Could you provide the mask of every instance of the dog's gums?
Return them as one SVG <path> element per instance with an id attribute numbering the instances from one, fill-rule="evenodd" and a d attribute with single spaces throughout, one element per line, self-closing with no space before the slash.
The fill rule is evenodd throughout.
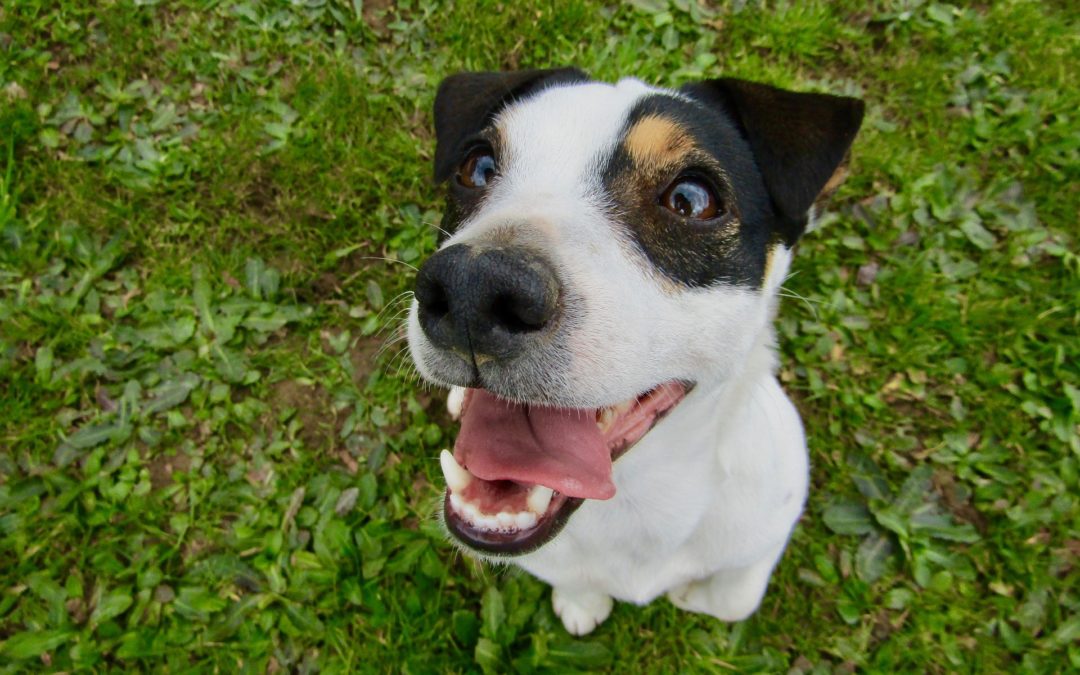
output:
<path id="1" fill-rule="evenodd" d="M 610 464 L 633 446 L 684 398 L 693 385 L 670 381 L 618 405 L 595 409 L 557 409 L 518 404 L 498 398 L 483 390 L 453 390 L 448 402 L 452 413 L 460 413 L 463 428 L 453 453 L 445 449 L 439 458 L 447 486 L 444 508 L 445 522 L 453 535 L 471 547 L 491 553 L 520 554 L 536 549 L 555 535 L 586 498 L 607 499 L 614 495 Z"/>

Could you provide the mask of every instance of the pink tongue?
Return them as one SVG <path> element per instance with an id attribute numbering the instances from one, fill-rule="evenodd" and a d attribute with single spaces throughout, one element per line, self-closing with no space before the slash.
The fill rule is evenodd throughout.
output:
<path id="1" fill-rule="evenodd" d="M 508 480 L 546 486 L 571 497 L 608 499 L 615 495 L 610 452 L 595 421 L 595 411 L 522 405 L 500 399 L 481 389 L 471 389 L 465 403 L 460 430 L 455 447 L 454 457 L 474 475 L 485 480 Z"/>

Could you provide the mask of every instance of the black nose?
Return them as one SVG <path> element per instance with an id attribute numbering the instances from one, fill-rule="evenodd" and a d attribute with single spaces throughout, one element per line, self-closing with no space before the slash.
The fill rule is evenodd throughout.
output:
<path id="1" fill-rule="evenodd" d="M 557 314 L 559 286 L 550 265 L 537 254 L 519 247 L 478 248 L 457 244 L 435 253 L 422 267 L 417 277 L 415 295 L 419 305 L 419 319 L 424 332 L 436 346 L 457 351 L 475 358 L 483 356 L 504 359 L 518 355 L 530 341 L 551 326 Z"/>

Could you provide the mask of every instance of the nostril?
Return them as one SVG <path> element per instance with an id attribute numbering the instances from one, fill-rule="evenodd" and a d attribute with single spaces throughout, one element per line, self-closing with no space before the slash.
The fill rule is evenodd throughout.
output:
<path id="1" fill-rule="evenodd" d="M 509 294 L 499 294 L 493 300 L 491 307 L 491 313 L 495 323 L 510 333 L 515 334 L 534 332 L 543 329 L 547 322 L 548 313 L 541 308 L 535 307 L 528 303 L 523 303 L 521 299 Z"/>
<path id="2" fill-rule="evenodd" d="M 418 300 L 423 310 L 434 320 L 438 320 L 446 316 L 449 312 L 450 307 L 447 293 L 445 289 L 442 285 L 434 284 L 425 289 L 425 293 L 418 295 Z"/>

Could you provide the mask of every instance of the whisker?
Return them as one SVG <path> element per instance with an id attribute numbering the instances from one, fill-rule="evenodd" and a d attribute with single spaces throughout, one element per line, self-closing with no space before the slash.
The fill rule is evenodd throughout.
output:
<path id="1" fill-rule="evenodd" d="M 802 301 L 811 312 L 815 320 L 819 319 L 817 310 L 813 303 L 814 302 L 821 302 L 819 301 L 813 301 L 790 289 L 781 286 L 778 295 L 785 297 Z"/>
<path id="2" fill-rule="evenodd" d="M 373 358 L 378 359 L 392 347 L 400 343 L 407 338 L 402 334 L 401 336 L 396 336 L 386 341 L 377 351 Z"/>
<path id="3" fill-rule="evenodd" d="M 431 227 L 435 229 L 447 237 L 452 236 L 451 233 L 444 229 L 438 224 L 434 222 L 429 222 L 422 219 L 421 218 L 421 222 L 425 225 Z"/>
<path id="4" fill-rule="evenodd" d="M 392 316 L 387 319 L 382 327 L 374 333 L 373 337 L 378 337 L 380 336 L 389 329 L 401 330 L 406 327 L 407 321 L 401 319 L 402 315 L 408 314 L 410 307 L 407 306 L 400 309 Z"/>
<path id="5" fill-rule="evenodd" d="M 418 272 L 418 268 L 404 261 L 397 259 L 387 257 L 369 256 L 363 256 L 354 259 L 359 260 L 378 260 L 399 263 L 409 268 L 415 272 Z"/>
<path id="6" fill-rule="evenodd" d="M 385 303 L 382 309 L 379 310 L 376 315 L 376 319 L 380 319 L 384 313 L 392 309 L 397 305 L 404 303 L 406 308 L 410 305 L 411 298 L 414 294 L 413 291 L 404 291 Z"/>
<path id="7" fill-rule="evenodd" d="M 408 359 L 408 351 L 406 347 L 401 347 L 389 358 L 388 363 L 384 371 L 385 374 L 389 374 L 390 369 L 394 368 L 397 363 L 397 367 L 395 377 L 398 377 L 405 363 Z"/>
<path id="8" fill-rule="evenodd" d="M 401 357 L 399 360 L 395 376 L 396 378 L 401 379 L 402 377 L 402 370 L 406 369 L 405 379 L 408 380 L 415 371 L 415 366 L 409 357 L 408 350 L 402 349 L 400 353 Z"/>

